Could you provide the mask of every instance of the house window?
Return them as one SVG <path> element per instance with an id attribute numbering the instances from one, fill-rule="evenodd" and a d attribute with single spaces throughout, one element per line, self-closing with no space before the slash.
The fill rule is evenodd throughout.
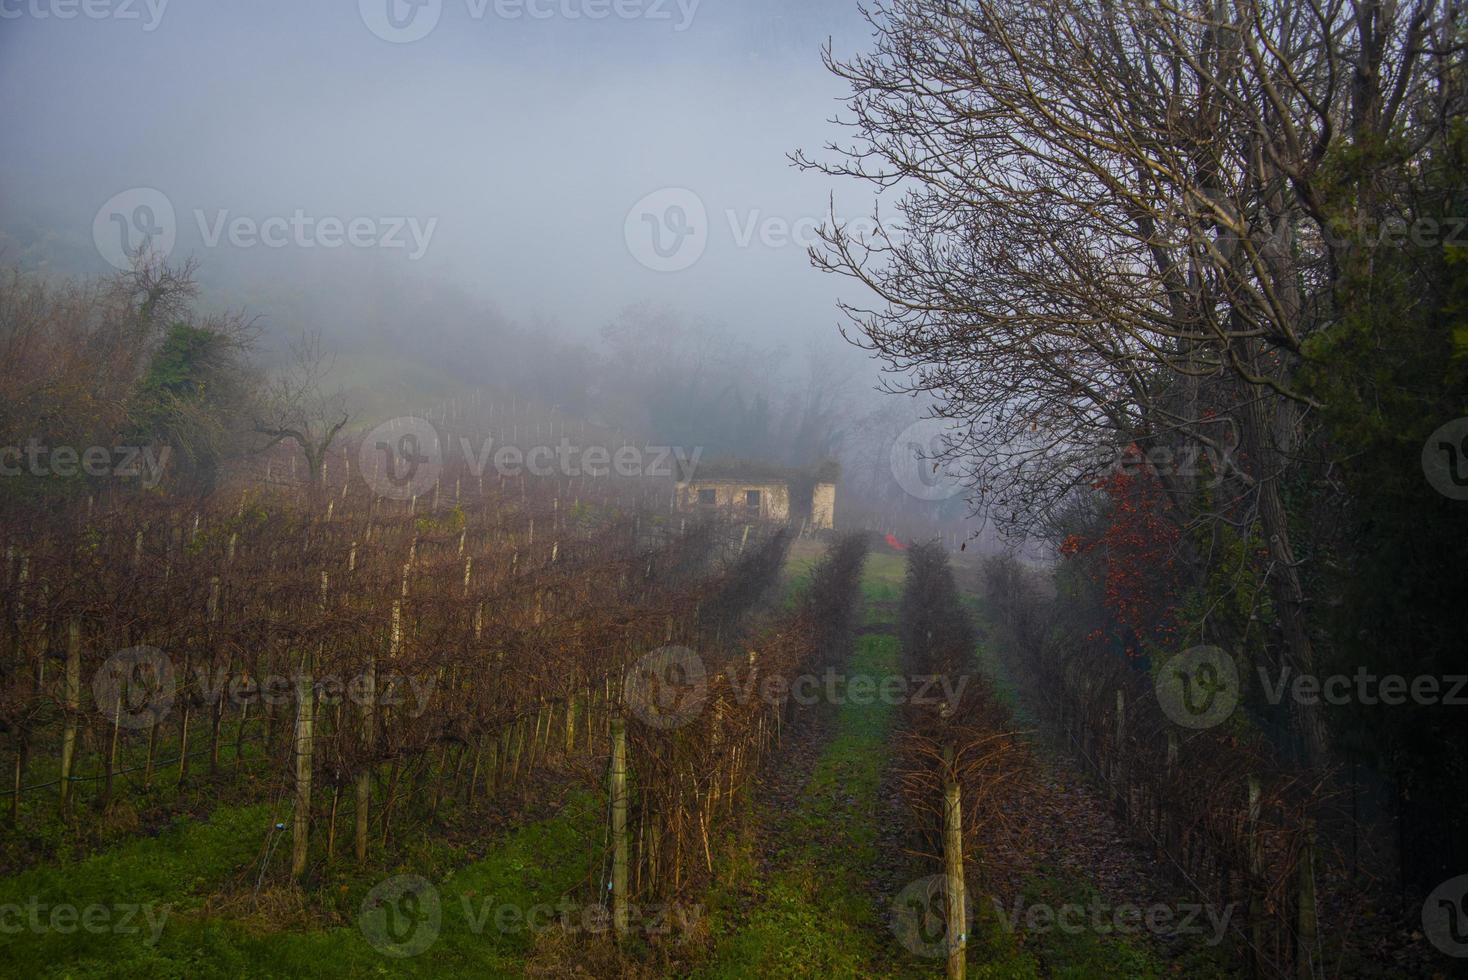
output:
<path id="1" fill-rule="evenodd" d="M 716 502 L 716 491 L 713 489 L 698 489 L 698 503 L 702 506 L 713 506 Z"/>
<path id="2" fill-rule="evenodd" d="M 745 500 L 746 506 L 752 509 L 758 509 L 760 505 L 761 491 L 756 489 L 746 490 L 746 495 Z"/>

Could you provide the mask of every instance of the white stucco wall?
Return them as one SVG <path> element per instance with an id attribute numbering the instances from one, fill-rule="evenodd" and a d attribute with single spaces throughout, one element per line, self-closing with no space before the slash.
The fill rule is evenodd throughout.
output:
<path id="1" fill-rule="evenodd" d="M 811 524 L 812 529 L 832 529 L 834 524 L 835 485 L 830 483 L 816 483 L 812 491 Z"/>
<path id="2" fill-rule="evenodd" d="M 699 503 L 700 491 L 712 490 L 714 495 L 713 507 L 731 512 L 736 515 L 747 514 L 762 520 L 785 521 L 789 520 L 790 496 L 788 485 L 782 482 L 719 480 L 698 480 L 678 485 L 679 509 L 694 510 L 707 505 Z M 746 506 L 747 492 L 753 490 L 760 491 L 760 506 L 757 513 Z"/>

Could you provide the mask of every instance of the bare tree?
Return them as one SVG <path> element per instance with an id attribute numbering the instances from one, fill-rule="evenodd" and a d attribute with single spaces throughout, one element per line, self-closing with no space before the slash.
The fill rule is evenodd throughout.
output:
<path id="1" fill-rule="evenodd" d="M 323 484 L 326 455 L 335 439 L 351 417 L 346 410 L 344 393 L 339 389 L 327 393 L 326 384 L 335 358 L 324 349 L 319 332 L 312 332 L 291 343 L 286 364 L 270 379 L 254 422 L 255 431 L 269 438 L 261 452 L 283 441 L 293 442 L 305 458 L 309 484 L 315 492 Z"/>
<path id="2" fill-rule="evenodd" d="M 877 294 L 874 307 L 848 306 L 862 344 L 886 358 L 900 389 L 931 394 L 940 414 L 966 423 L 946 449 L 971 463 L 973 499 L 1000 520 L 1031 529 L 1091 482 L 1116 448 L 1183 444 L 1208 448 L 1225 481 L 1198 518 L 1258 528 L 1267 548 L 1269 593 L 1294 671 L 1314 673 L 1316 657 L 1300 566 L 1280 490 L 1320 407 L 1300 381 L 1311 339 L 1337 322 L 1330 288 L 1344 265 L 1371 260 L 1359 237 L 1336 234 L 1336 223 L 1379 228 L 1408 175 L 1463 109 L 1463 47 L 1453 13 L 1433 0 L 1164 0 L 1160 3 L 1086 3 L 1079 0 L 894 0 L 871 13 L 877 49 L 843 63 L 826 54 L 829 69 L 849 82 L 849 143 L 829 145 L 830 159 L 794 158 L 801 166 L 868 181 L 898 194 L 897 216 L 860 238 L 832 219 L 811 258 L 820 269 L 854 277 Z M 1197 473 L 1160 472 L 1180 514 L 1196 513 Z M 1298 705 L 1298 730 L 1313 759 L 1323 760 L 1325 739 L 1315 706 Z"/>

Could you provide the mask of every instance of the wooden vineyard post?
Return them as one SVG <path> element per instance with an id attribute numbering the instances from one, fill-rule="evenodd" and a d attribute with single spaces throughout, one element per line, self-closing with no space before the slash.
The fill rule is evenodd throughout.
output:
<path id="1" fill-rule="evenodd" d="M 122 689 L 120 684 L 114 696 L 111 717 L 111 729 L 108 752 L 105 765 L 104 782 L 101 799 L 105 808 L 111 801 L 118 756 L 120 738 Z"/>
<path id="2" fill-rule="evenodd" d="M 577 696 L 573 693 L 567 696 L 565 707 L 564 755 L 569 761 L 574 751 L 575 724 Z"/>
<path id="3" fill-rule="evenodd" d="M 1296 966 L 1296 975 L 1299 980 L 1309 980 L 1317 975 L 1315 968 L 1315 952 L 1317 933 L 1316 886 L 1314 866 L 1316 839 L 1314 819 L 1306 817 L 1303 827 L 1303 842 L 1298 869 L 1298 888 Z"/>
<path id="4" fill-rule="evenodd" d="M 210 730 L 209 769 L 211 776 L 217 774 L 219 763 L 219 754 L 226 699 L 226 686 L 221 686 L 214 696 L 210 714 Z M 210 592 L 208 612 L 211 622 L 217 623 L 219 614 L 220 592 L 221 581 L 219 576 L 211 576 L 210 581 Z M 227 686 L 232 659 L 226 663 L 222 677 Z M 214 652 L 212 648 L 207 663 L 213 665 Z"/>
<path id="5" fill-rule="evenodd" d="M 74 616 L 68 622 L 64 691 L 66 715 L 63 733 L 59 789 L 60 807 L 64 814 L 69 803 L 71 774 L 75 756 L 78 716 L 80 705 L 80 658 L 81 652 L 80 619 Z"/>
<path id="6" fill-rule="evenodd" d="M 326 857 L 328 864 L 334 861 L 336 835 L 337 817 L 341 791 L 341 784 L 337 783 L 332 786 L 332 795 L 328 818 L 328 824 L 326 850 Z M 333 730 L 339 730 L 339 715 L 338 720 L 333 723 Z"/>
<path id="7" fill-rule="evenodd" d="M 1263 870 L 1262 851 L 1259 838 L 1259 824 L 1261 815 L 1260 784 L 1258 776 L 1251 774 L 1248 778 L 1248 805 L 1246 822 L 1248 871 L 1248 908 L 1251 949 L 1250 958 L 1255 976 L 1263 976 L 1265 968 L 1263 957 L 1263 910 L 1262 877 Z"/>
<path id="8" fill-rule="evenodd" d="M 314 686 L 309 655 L 304 655 L 297 679 L 297 710 L 295 748 L 295 768 L 296 796 L 293 828 L 292 877 L 299 879 L 305 872 L 307 861 L 310 820 L 313 745 L 314 701 Z"/>
<path id="9" fill-rule="evenodd" d="M 533 759 L 533 744 L 531 716 L 528 712 L 522 715 L 516 729 L 516 738 L 514 744 L 512 779 L 516 786 L 520 784 L 521 764 L 525 762 L 525 770 L 528 775 Z"/>
<path id="10" fill-rule="evenodd" d="M 1115 797 L 1119 815 L 1124 822 L 1129 818 L 1129 803 L 1126 783 L 1125 758 L 1125 695 L 1123 689 L 1117 688 L 1116 695 L 1115 735 L 1113 748 L 1112 771 Z"/>
<path id="11" fill-rule="evenodd" d="M 497 787 L 497 779 L 499 767 L 501 763 L 500 741 L 494 735 L 486 735 L 485 739 L 487 743 L 488 757 L 485 769 L 485 787 L 486 795 L 492 797 Z"/>
<path id="12" fill-rule="evenodd" d="M 482 734 L 477 737 L 473 758 L 473 763 L 467 787 L 467 805 L 472 807 L 475 801 L 480 771 L 482 767 L 486 737 Z"/>
<path id="13" fill-rule="evenodd" d="M 295 769 L 296 795 L 293 827 L 292 878 L 298 879 L 304 875 L 308 856 L 311 810 L 314 746 L 315 697 L 313 659 L 308 649 L 302 655 L 296 684 L 297 710 L 295 741 Z M 322 569 L 320 577 L 319 610 L 325 614 L 329 589 L 329 575 Z M 332 832 L 334 836 L 335 800 L 333 796 Z"/>
<path id="14" fill-rule="evenodd" d="M 505 763 L 508 773 L 507 786 L 518 786 L 520 761 L 524 742 L 523 732 L 524 724 L 524 715 L 513 720 L 506 732 L 505 751 Z"/>
<path id="15" fill-rule="evenodd" d="M 612 918 L 615 933 L 619 938 L 625 936 L 628 930 L 627 873 L 628 849 L 627 826 L 626 748 L 625 721 L 619 713 L 611 718 L 610 800 L 612 851 Z"/>
<path id="16" fill-rule="evenodd" d="M 161 713 L 155 711 L 150 713 L 149 726 L 149 732 L 143 778 L 143 789 L 151 788 L 153 776 L 158 743 L 158 735 L 161 718 Z"/>
<path id="17" fill-rule="evenodd" d="M 549 727 L 549 720 L 547 716 L 547 706 L 543 700 L 536 712 L 534 725 L 530 740 L 530 749 L 527 761 L 527 774 L 537 765 L 537 752 L 541 753 L 538 760 L 543 763 L 544 759 L 543 753 L 539 747 L 542 743 L 542 728 L 548 735 Z"/>
<path id="18" fill-rule="evenodd" d="M 597 719 L 597 690 L 589 682 L 579 696 L 582 706 L 578 733 L 576 737 L 588 755 L 594 751 L 595 741 L 604 727 Z"/>
<path id="19" fill-rule="evenodd" d="M 1170 787 L 1177 768 L 1179 746 L 1177 733 L 1169 729 L 1167 733 L 1166 754 L 1166 778 Z M 1169 809 L 1161 820 L 1163 827 L 1163 845 L 1168 852 L 1173 852 L 1177 844 L 1177 836 L 1173 814 Z M 1159 803 L 1159 810 L 1163 805 Z"/>
<path id="20" fill-rule="evenodd" d="M 26 767 L 26 747 L 23 741 L 21 746 L 17 749 L 13 774 L 13 788 L 11 798 L 10 814 L 12 826 L 19 827 L 21 799 Z"/>
<path id="21" fill-rule="evenodd" d="M 511 781 L 511 773 L 510 768 L 512 744 L 518 720 L 512 720 L 501 729 L 499 734 L 497 752 L 497 768 L 495 772 L 495 786 L 499 788 L 505 788 L 509 786 Z"/>
<path id="22" fill-rule="evenodd" d="M 11 798 L 11 817 L 13 826 L 19 826 L 21 799 L 27 761 L 27 725 L 21 729 L 20 744 L 17 749 L 13 774 L 13 792 Z M 18 592 L 16 618 L 18 626 L 15 653 L 15 660 L 18 665 L 23 665 L 26 657 L 25 624 L 23 598 Z M 14 554 L 14 546 L 6 546 L 6 585 L 10 584 Z M 37 659 L 37 664 L 44 664 L 44 651 Z M 37 697 L 40 693 L 38 685 L 34 693 Z"/>
<path id="23" fill-rule="evenodd" d="M 963 857 L 961 795 L 954 767 L 954 751 L 952 746 L 946 746 L 943 753 L 945 779 L 943 828 L 944 843 L 945 904 L 947 955 L 946 976 L 951 980 L 961 980 L 965 975 L 966 961 L 965 894 Z"/>
<path id="24" fill-rule="evenodd" d="M 190 700 L 185 689 L 180 714 L 179 769 L 177 785 L 182 788 L 187 780 L 188 772 L 189 726 L 191 719 Z M 209 580 L 209 592 L 206 602 L 206 621 L 209 625 L 208 635 L 212 640 L 213 624 L 217 621 L 220 582 L 218 576 L 212 576 Z M 189 673 L 190 655 L 186 653 L 184 666 L 185 684 Z M 212 661 L 209 657 L 203 661 L 203 670 L 207 671 Z"/>
<path id="25" fill-rule="evenodd" d="M 361 687 L 362 696 L 363 739 L 367 760 L 361 767 L 357 777 L 355 823 L 355 847 L 357 862 L 365 863 L 367 854 L 368 822 L 371 794 L 371 754 L 375 744 L 374 710 L 375 694 L 375 655 L 369 652 Z M 394 601 L 390 645 L 395 646 L 399 624 L 400 604 Z"/>
<path id="26" fill-rule="evenodd" d="M 29 724 L 23 724 L 20 729 L 20 744 L 17 748 L 11 805 L 12 825 L 19 826 L 23 787 L 31 746 L 31 729 Z M 49 650 L 49 639 L 46 632 L 42 631 L 37 641 L 31 676 L 31 692 L 37 696 L 44 690 L 45 666 Z M 23 667 L 25 643 L 23 635 L 24 619 L 21 611 L 22 636 L 18 641 L 18 650 Z"/>

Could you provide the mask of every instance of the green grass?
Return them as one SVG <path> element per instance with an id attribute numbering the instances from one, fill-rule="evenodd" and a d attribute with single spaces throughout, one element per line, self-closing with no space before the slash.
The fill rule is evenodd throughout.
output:
<path id="1" fill-rule="evenodd" d="M 22 927 L 6 936 L 6 970 L 12 975 L 106 975 L 115 963 L 148 956 L 158 931 L 147 919 L 147 909 L 161 919 L 165 937 L 177 916 L 202 904 L 202 898 L 253 858 L 271 825 L 268 804 L 219 808 L 206 820 L 183 820 L 154 837 L 136 839 L 82 861 L 39 867 L 0 881 L 0 928 Z M 104 909 L 107 921 L 123 931 L 82 929 L 63 919 L 50 929 L 50 917 L 55 906 Z M 33 918 L 42 927 L 37 932 L 31 924 Z M 130 913 L 123 907 L 143 907 Z"/>
<path id="2" fill-rule="evenodd" d="M 762 841 L 761 850 L 774 861 L 775 869 L 762 875 L 749 854 L 724 873 L 727 879 L 746 882 L 759 903 L 746 915 L 738 915 L 736 893 L 716 894 L 711 901 L 714 933 L 723 936 L 712 962 L 696 976 L 718 978 L 767 973 L 777 976 L 861 976 L 870 962 L 880 956 L 885 924 L 879 921 L 863 878 L 877 858 L 875 810 L 878 787 L 886 764 L 888 720 L 878 706 L 842 706 L 836 736 L 823 753 L 802 795 L 801 806 L 790 816 L 777 841 Z M 877 671 L 896 656 L 891 637 L 867 637 L 852 668 Z"/>
<path id="3" fill-rule="evenodd" d="M 558 815 L 519 827 L 497 842 L 482 859 L 456 868 L 456 850 L 440 841 L 423 840 L 403 853 L 396 867 L 367 876 L 348 873 L 323 887 L 326 907 L 319 928 L 279 930 L 267 918 L 226 917 L 203 910 L 197 896 L 218 878 L 253 860 L 261 836 L 256 825 L 268 815 L 260 806 L 230 822 L 193 823 L 167 835 L 126 847 L 71 868 L 32 872 L 6 882 L 0 896 L 10 902 L 35 893 L 78 904 L 174 900 L 156 942 L 146 929 L 139 935 L 27 933 L 7 938 L 7 966 L 13 975 L 88 977 L 131 975 L 159 977 L 316 976 L 520 977 L 536 934 L 515 917 L 537 905 L 552 909 L 585 878 L 599 848 L 601 800 L 594 794 L 578 794 Z M 422 893 L 416 909 L 401 900 L 370 914 L 366 928 L 360 923 L 364 900 L 378 882 L 404 874 L 420 874 L 433 888 Z M 391 946 L 379 927 L 390 913 L 408 946 Z M 424 911 L 435 903 L 440 911 L 437 933 Z M 369 940 L 369 930 L 389 949 L 384 953 Z M 432 938 L 419 952 L 412 937 Z"/>
<path id="4" fill-rule="evenodd" d="M 1070 906 L 1088 910 L 1099 894 L 1087 883 L 1062 873 L 1030 878 L 1022 895 L 999 900 L 1002 905 L 995 905 L 995 896 L 982 896 L 975 911 L 977 947 L 970 949 L 970 957 L 1007 964 L 1020 972 L 994 974 L 1022 976 L 1042 975 L 1069 980 L 1117 976 L 1153 978 L 1161 976 L 1164 970 L 1144 940 L 1126 935 L 1099 932 L 1089 927 L 1060 929 L 1037 917 L 1034 928 L 1028 928 L 1026 921 L 1032 910 L 1061 909 Z M 1022 972 L 1033 964 L 1041 973 Z M 1072 923 L 1080 913 L 1068 912 Z"/>
<path id="5" fill-rule="evenodd" d="M 846 702 L 836 707 L 835 735 L 822 752 L 794 810 L 784 817 L 775 840 L 740 841 L 721 877 L 730 883 L 716 889 L 709 902 L 716 945 L 712 959 L 693 975 L 705 978 L 729 978 L 759 975 L 786 977 L 851 977 L 871 975 L 882 963 L 890 973 L 894 941 L 865 881 L 878 857 L 878 793 L 890 756 L 890 736 L 896 710 L 891 704 Z M 887 675 L 897 670 L 897 645 L 892 636 L 869 634 L 860 638 L 847 670 L 852 674 Z M 862 579 L 867 602 L 895 600 L 901 579 L 901 556 L 868 567 Z M 769 860 L 771 870 L 761 871 L 754 858 L 756 846 Z M 884 619 L 867 609 L 867 621 Z"/>
<path id="6" fill-rule="evenodd" d="M 1176 962 L 1163 959 L 1139 928 L 1147 903 L 1139 903 L 1136 913 L 1128 911 L 1119 930 L 1115 925 L 1117 911 L 1086 878 L 1059 869 L 1045 869 L 1027 879 L 1020 896 L 983 896 L 976 907 L 974 937 L 969 950 L 970 964 L 977 960 L 996 972 L 978 972 L 975 976 L 1016 977 L 1045 976 L 1067 980 L 1120 976 L 1148 979 L 1176 975 L 1209 980 L 1231 977 L 1226 953 L 1221 947 L 1209 945 L 1207 931 L 1192 939 Z M 1212 924 L 1202 917 L 1190 922 L 1189 928 L 1212 930 Z M 1050 917 L 1062 909 L 1068 926 L 1063 929 Z"/>
<path id="7" fill-rule="evenodd" d="M 393 874 L 421 874 L 433 887 L 431 900 L 421 900 L 416 914 L 397 902 L 394 913 L 406 945 L 392 946 L 375 926 L 367 927 L 391 950 L 414 953 L 400 958 L 375 948 L 359 919 L 366 892 L 353 891 L 347 910 L 355 921 L 333 929 L 253 935 L 230 925 L 221 948 L 238 957 L 241 973 L 272 976 L 351 976 L 374 975 L 450 977 L 519 977 L 535 934 L 507 918 L 502 929 L 495 913 L 504 906 L 524 912 L 536 905 L 554 905 L 585 876 L 602 809 L 601 800 L 590 794 L 576 796 L 561 814 L 514 829 L 483 858 L 464 867 L 438 874 L 419 860 L 405 861 Z M 436 901 L 440 913 L 436 936 L 423 910 Z M 201 921 L 194 926 L 202 940 L 222 924 Z M 383 922 L 386 909 L 368 921 Z M 419 942 L 428 942 L 423 952 L 414 952 Z M 235 974 L 233 968 L 216 975 Z"/>
<path id="8" fill-rule="evenodd" d="M 797 538 L 790 545 L 783 570 L 782 592 L 784 609 L 792 608 L 796 599 L 807 587 L 812 571 L 825 555 L 828 549 L 825 542 L 814 538 Z"/>
<path id="9" fill-rule="evenodd" d="M 869 601 L 895 601 L 900 598 L 900 590 L 906 574 L 906 559 L 902 554 L 874 549 L 867 557 L 864 566 L 863 582 L 865 598 Z"/>

